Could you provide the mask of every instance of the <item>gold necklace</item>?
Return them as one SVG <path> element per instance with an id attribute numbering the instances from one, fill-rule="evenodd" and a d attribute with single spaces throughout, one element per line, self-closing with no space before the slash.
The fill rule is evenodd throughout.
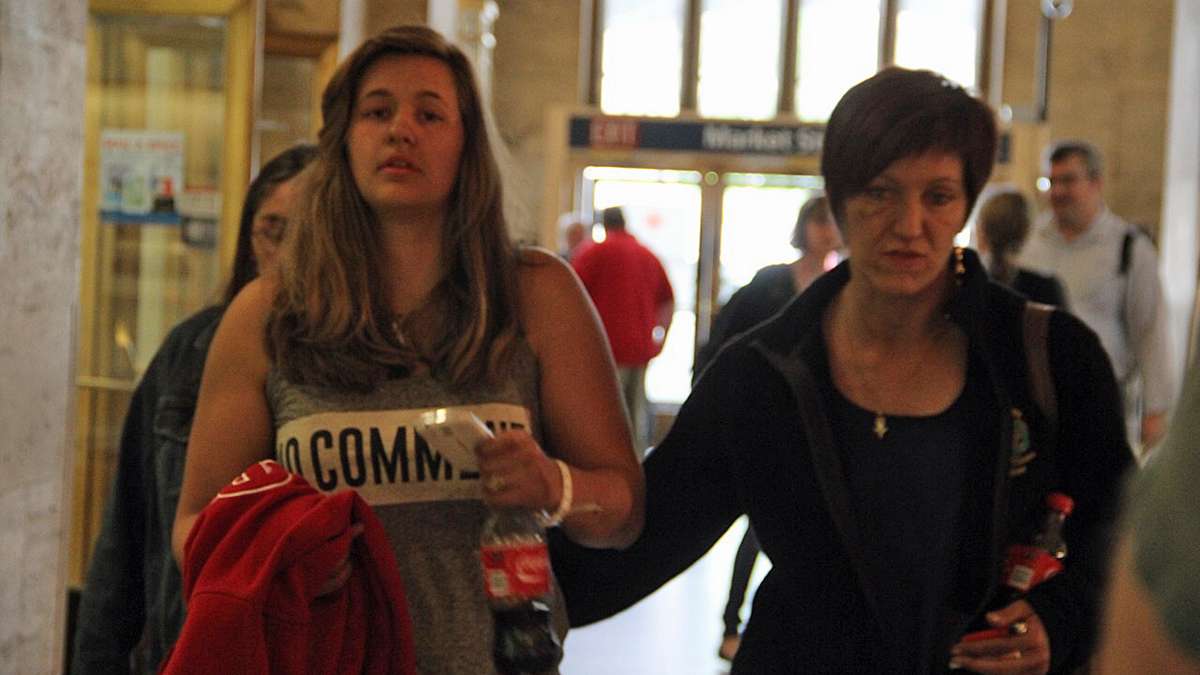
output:
<path id="1" fill-rule="evenodd" d="M 930 351 L 935 347 L 949 328 L 948 322 L 938 329 L 930 338 L 928 343 L 922 348 L 902 380 L 905 384 L 910 382 Z M 879 394 L 879 389 L 868 384 L 870 378 L 866 375 L 870 368 L 856 365 L 853 368 L 862 389 L 866 390 L 872 400 L 880 402 L 882 398 Z M 887 416 L 881 407 L 876 407 L 872 426 L 872 431 L 879 440 L 883 439 L 889 431 Z"/>
<path id="2" fill-rule="evenodd" d="M 876 411 L 873 427 L 873 431 L 878 439 L 882 440 L 889 430 L 887 426 L 887 419 L 882 411 Z"/>

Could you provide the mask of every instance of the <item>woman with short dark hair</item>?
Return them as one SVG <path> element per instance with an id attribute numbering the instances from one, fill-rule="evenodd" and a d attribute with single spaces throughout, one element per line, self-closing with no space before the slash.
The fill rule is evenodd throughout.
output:
<path id="1" fill-rule="evenodd" d="M 646 461 L 647 507 L 644 533 L 629 550 L 591 555 L 563 545 L 555 564 L 575 624 L 598 620 L 631 604 L 692 564 L 745 512 L 774 567 L 759 586 L 732 673 L 929 673 L 959 667 L 982 673 L 1067 672 L 1087 658 L 1094 638 L 1096 605 L 1108 555 L 1108 532 L 1117 509 L 1119 477 L 1129 465 L 1117 390 L 1107 357 L 1093 332 L 1067 313 L 1053 311 L 1044 345 L 1050 367 L 1031 376 L 1022 342 L 1026 300 L 989 280 L 976 255 L 953 244 L 990 173 L 997 138 L 992 113 L 985 104 L 933 72 L 889 68 L 848 90 L 830 116 L 822 159 L 827 193 L 850 254 L 847 261 L 818 279 L 785 310 L 727 345 L 698 381 L 666 438 Z M 1071 552 L 1064 571 L 1010 604 L 1001 600 L 1000 577 L 1008 545 L 1030 540 L 1044 516 L 1044 499 L 1051 490 L 1065 492 L 1076 500 L 1065 534 Z M 1030 389 L 1045 376 L 1054 384 L 1058 413 L 1044 412 Z M 963 643 L 962 636 L 978 628 L 1016 626 L 1012 635 Z"/>

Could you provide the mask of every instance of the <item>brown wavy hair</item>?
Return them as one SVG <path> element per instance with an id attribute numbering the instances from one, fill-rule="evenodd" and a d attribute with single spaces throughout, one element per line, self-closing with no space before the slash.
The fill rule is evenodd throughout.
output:
<path id="1" fill-rule="evenodd" d="M 457 387 L 495 378 L 518 333 L 515 253 L 504 216 L 500 174 L 491 142 L 492 134 L 468 57 L 436 32 L 422 26 L 398 26 L 365 41 L 337 69 L 322 95 L 323 125 L 318 136 L 318 159 L 309 172 L 309 190 L 297 227 L 290 230 L 280 262 L 281 283 L 267 326 L 267 351 L 287 379 L 298 384 L 315 384 L 353 391 L 370 391 L 389 377 L 411 371 L 418 363 L 426 363 L 437 377 Z M 407 315 L 401 324 L 432 335 L 420 344 L 404 338 L 406 331 L 398 330 L 383 293 L 385 272 L 380 242 L 380 223 L 353 180 L 346 140 L 363 75 L 380 58 L 393 55 L 420 55 L 443 61 L 453 74 L 464 135 L 463 149 L 442 232 L 442 253 L 448 273 L 425 306 Z"/>

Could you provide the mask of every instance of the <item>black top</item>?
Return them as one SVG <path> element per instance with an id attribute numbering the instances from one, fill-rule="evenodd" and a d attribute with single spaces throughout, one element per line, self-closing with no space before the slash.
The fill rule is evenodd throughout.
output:
<path id="1" fill-rule="evenodd" d="M 972 424 L 971 411 L 984 401 L 979 394 L 983 374 L 977 366 L 969 369 L 964 389 L 947 410 L 931 416 L 886 416 L 887 431 L 881 439 L 874 430 L 877 414 L 850 402 L 827 378 L 824 396 L 829 406 L 831 431 L 846 471 L 847 488 L 862 530 L 868 574 L 875 579 L 882 622 L 896 647 L 888 670 L 897 673 L 942 673 L 949 658 L 944 638 L 939 632 L 949 605 L 964 537 L 966 481 L 969 467 L 987 459 L 977 425 Z"/>

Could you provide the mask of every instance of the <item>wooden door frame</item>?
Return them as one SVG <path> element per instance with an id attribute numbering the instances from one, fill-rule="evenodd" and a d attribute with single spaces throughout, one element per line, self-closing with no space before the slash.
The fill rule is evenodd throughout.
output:
<path id="1" fill-rule="evenodd" d="M 225 47 L 226 83 L 224 150 L 221 180 L 219 185 L 222 201 L 218 240 L 220 270 L 231 270 L 236 248 L 238 223 L 242 202 L 250 179 L 255 97 L 255 74 L 261 49 L 264 0 L 89 0 L 90 13 L 195 16 L 216 16 L 226 20 L 228 35 Z M 84 209 L 96 202 L 94 193 L 89 201 L 85 188 Z M 87 138 L 90 148 L 98 139 Z"/>
<path id="2" fill-rule="evenodd" d="M 99 109 L 90 90 L 84 109 L 84 181 L 81 200 L 80 285 L 77 355 L 75 373 L 75 456 L 70 525 L 67 531 L 69 548 L 68 585 L 75 586 L 84 581 L 94 539 L 98 532 L 113 473 L 93 458 L 95 444 L 90 439 L 95 421 L 107 412 L 91 400 L 96 391 L 132 391 L 137 381 L 97 376 L 99 358 L 98 296 L 96 286 L 104 287 L 99 258 L 102 230 L 96 207 L 99 202 Z M 241 207 L 249 180 L 255 81 L 261 31 L 264 0 L 88 0 L 89 15 L 205 16 L 222 18 L 226 24 L 223 154 L 219 184 L 222 200 L 218 233 L 218 263 L 223 271 L 232 267 Z M 90 71 L 94 67 L 99 48 L 89 36 L 87 48 Z"/>

